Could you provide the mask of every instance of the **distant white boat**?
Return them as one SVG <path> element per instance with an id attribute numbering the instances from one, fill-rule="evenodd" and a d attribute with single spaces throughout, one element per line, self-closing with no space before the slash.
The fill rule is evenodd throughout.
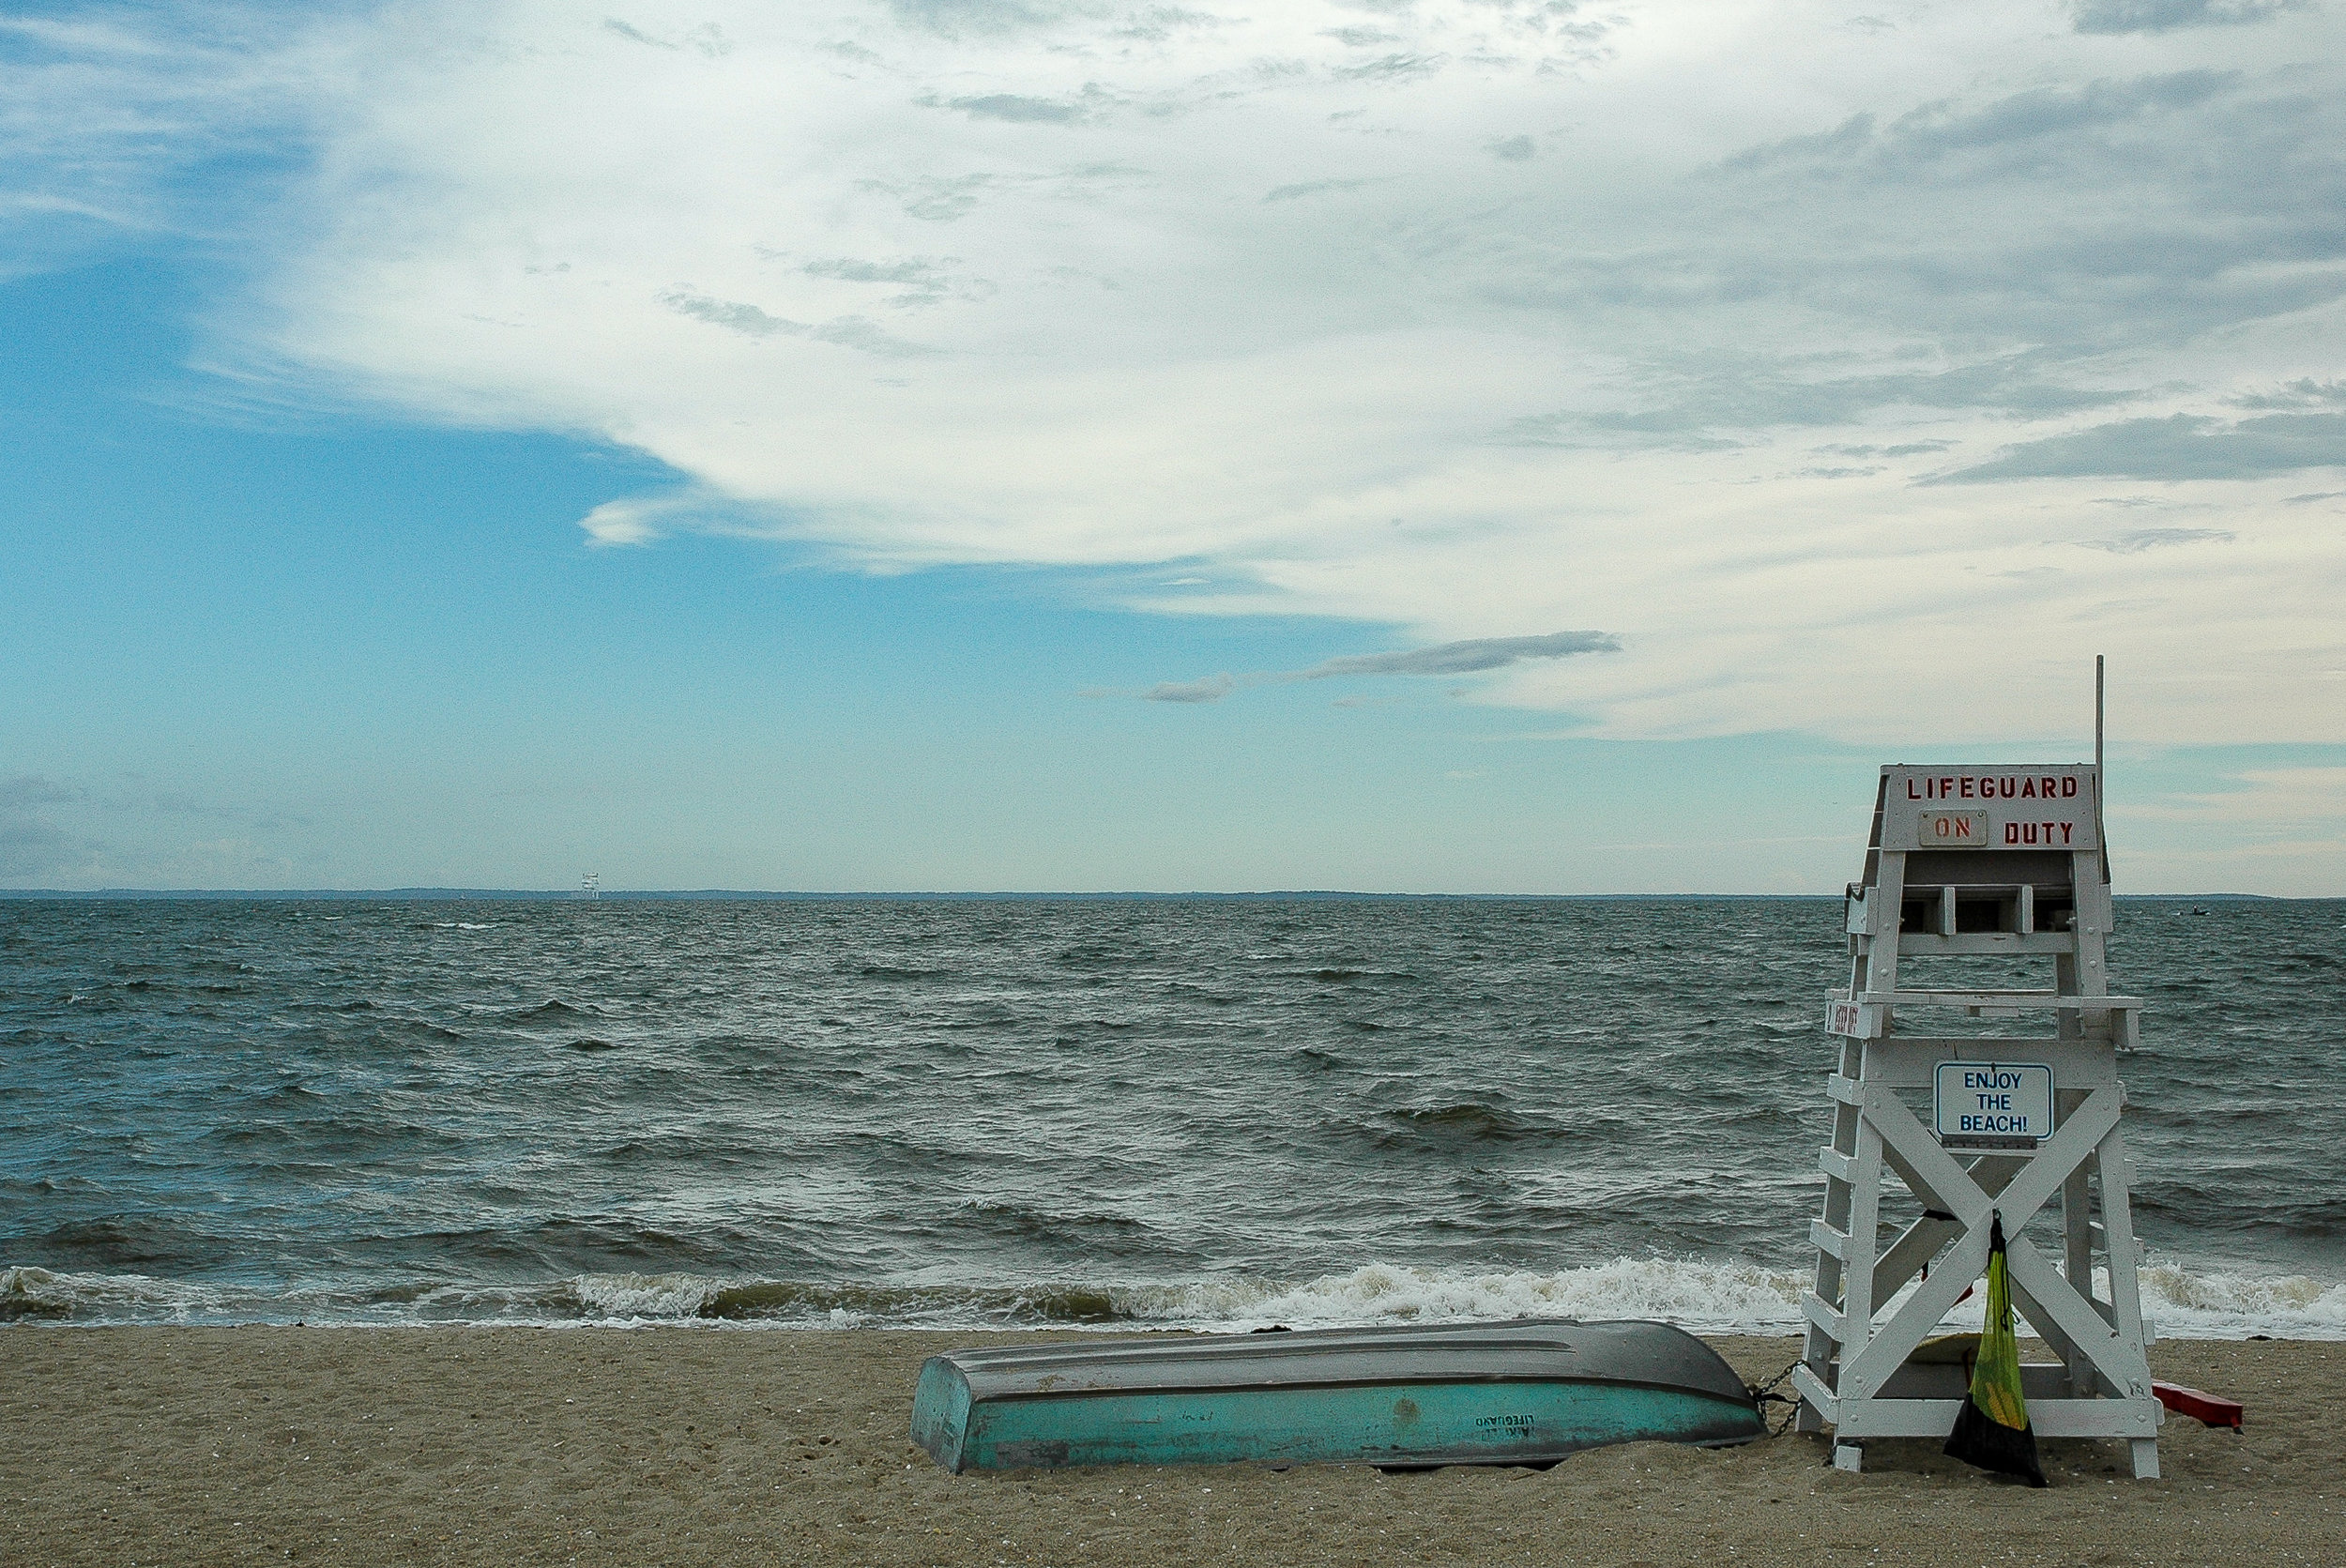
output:
<path id="1" fill-rule="evenodd" d="M 575 896 L 580 899 L 592 900 L 598 899 L 600 895 L 598 872 L 587 872 L 582 878 L 581 885 Z"/>

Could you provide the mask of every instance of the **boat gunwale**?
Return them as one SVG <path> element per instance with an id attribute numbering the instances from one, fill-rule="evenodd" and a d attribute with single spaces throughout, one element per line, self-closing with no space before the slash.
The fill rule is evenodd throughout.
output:
<path id="1" fill-rule="evenodd" d="M 1178 1330 L 1122 1336 L 1127 1342 L 1051 1340 L 994 1347 L 961 1347 L 934 1357 L 956 1362 L 966 1356 L 988 1371 L 1023 1362 L 1067 1359 L 1120 1363 L 1174 1353 L 1177 1360 L 1290 1354 L 1317 1346 L 1333 1346 L 1356 1335 L 1370 1343 L 1407 1344 L 1412 1351 L 1475 1350 L 1538 1350 L 1579 1356 L 1582 1348 L 1557 1336 L 1542 1340 L 1541 1330 L 1666 1330 L 1715 1357 L 1718 1351 L 1699 1336 L 1675 1325 L 1633 1319 L 1516 1318 L 1483 1323 L 1369 1325 L 1345 1328 L 1195 1333 Z"/>
<path id="2" fill-rule="evenodd" d="M 1684 1394 L 1739 1409 L 1759 1410 L 1756 1401 L 1676 1383 L 1621 1378 L 1587 1377 L 1572 1378 L 1495 1374 L 1448 1377 L 1370 1378 L 1312 1380 L 1284 1379 L 1269 1382 L 1185 1384 L 1156 1388 L 1103 1387 L 1041 1390 L 977 1398 L 973 1393 L 973 1403 L 998 1404 L 1042 1400 L 1258 1392 L 1265 1390 L 1318 1391 L 1358 1388 L 1389 1388 L 1457 1384 L 1498 1385 L 1508 1384 L 1577 1386 L 1637 1389 Z"/>
<path id="3" fill-rule="evenodd" d="M 1158 1337 L 1127 1345 L 1053 1341 L 942 1351 L 929 1360 L 951 1369 L 977 1403 L 1139 1395 L 1420 1386 L 1577 1385 L 1677 1393 L 1733 1408 L 1753 1408 L 1745 1382 L 1706 1340 L 1674 1325 L 1637 1319 L 1516 1318 L 1479 1324 L 1379 1325 L 1321 1330 Z M 1671 1348 L 1692 1353 L 1696 1363 L 1675 1371 L 1657 1362 L 1650 1346 L 1617 1372 L 1603 1368 L 1605 1346 L 1574 1343 L 1593 1331 L 1601 1340 L 1649 1336 L 1659 1330 L 1679 1343 Z M 1380 1374 L 1372 1362 L 1403 1346 L 1413 1357 L 1466 1363 Z M 1166 1369 L 1164 1378 L 1130 1384 L 1084 1377 L 1081 1368 L 1145 1375 L 1153 1364 Z M 1336 1357 L 1372 1359 L 1343 1376 L 1333 1375 L 1329 1362 Z M 1059 1381 L 1064 1375 L 1074 1387 L 1036 1386 Z"/>

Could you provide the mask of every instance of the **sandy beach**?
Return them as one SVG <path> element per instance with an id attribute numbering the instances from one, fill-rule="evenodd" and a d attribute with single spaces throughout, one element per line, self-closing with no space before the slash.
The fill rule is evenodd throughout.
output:
<path id="1" fill-rule="evenodd" d="M 911 1332 L 271 1328 L 0 1331 L 0 1372 L 12 1419 L 0 1469 L 0 1559 L 11 1565 L 249 1562 L 1079 1564 L 1402 1562 L 1663 1564 L 1705 1560 L 1867 1564 L 2334 1564 L 2346 1558 L 2346 1344 L 2171 1342 L 2153 1352 L 2160 1375 L 2247 1400 L 2250 1423 L 2237 1435 L 2171 1418 L 2162 1441 L 2163 1483 L 2133 1483 L 2120 1445 L 2047 1444 L 2051 1490 L 2030 1492 L 1941 1458 L 1930 1444 L 1874 1444 L 1863 1477 L 1832 1472 L 1820 1439 L 1790 1436 L 1720 1453 L 1644 1444 L 1584 1454 L 1546 1471 L 1466 1469 L 1390 1476 L 1370 1467 L 1152 1469 L 948 1476 L 907 1440 L 910 1387 L 923 1356 L 973 1336 Z M 1791 1358 L 1791 1340 L 1715 1339 L 1747 1378 L 1772 1374 Z"/>

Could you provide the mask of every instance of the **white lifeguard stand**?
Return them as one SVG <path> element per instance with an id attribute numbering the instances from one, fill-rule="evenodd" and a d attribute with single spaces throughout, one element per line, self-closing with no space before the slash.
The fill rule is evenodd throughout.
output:
<path id="1" fill-rule="evenodd" d="M 1969 1384 L 1961 1362 L 1914 1355 L 1951 1307 L 1986 1271 L 1991 1216 L 2002 1216 L 2014 1306 L 2060 1360 L 2022 1369 L 2031 1424 L 2040 1437 L 2129 1439 L 2136 1477 L 2157 1477 L 2156 1432 L 2164 1411 L 2153 1390 L 2140 1302 L 2116 1053 L 2136 1042 L 2140 1000 L 2110 994 L 2104 950 L 2112 914 L 2096 765 L 1897 767 L 1882 769 L 1863 878 L 1847 889 L 1850 982 L 1828 1002 L 1828 1028 L 1839 1040 L 1832 1144 L 1819 1152 L 1827 1185 L 1821 1217 L 1809 1227 L 1817 1256 L 1803 1362 L 1794 1368 L 1799 1430 L 1835 1429 L 1834 1465 L 1857 1471 L 1867 1438 L 1946 1438 Z M 1950 986 L 1952 960 L 2013 960 L 2050 958 L 2051 989 Z M 2052 1026 L 2001 1039 L 1905 1031 L 1909 1019 L 1953 1009 L 1972 1017 L 2033 1018 Z M 1884 1166 L 1910 1191 L 1922 1211 L 1883 1245 Z M 2054 1231 L 2051 1257 L 2027 1233 Z"/>

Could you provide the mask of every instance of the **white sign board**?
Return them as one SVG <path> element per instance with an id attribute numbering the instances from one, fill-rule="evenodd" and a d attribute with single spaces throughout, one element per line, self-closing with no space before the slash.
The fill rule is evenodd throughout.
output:
<path id="1" fill-rule="evenodd" d="M 1876 1004 L 1858 1004 L 1834 999 L 1828 1003 L 1826 1024 L 1828 1032 L 1840 1036 L 1866 1039 L 1878 1038 L 1882 1032 L 1881 1017 L 1886 1010 Z"/>
<path id="2" fill-rule="evenodd" d="M 2032 1148 L 2053 1134 L 2051 1070 L 2047 1065 L 1980 1061 L 1948 1061 L 1937 1065 L 1934 1088 L 1935 1129 L 1943 1145 L 1973 1148 Z"/>
<path id="3" fill-rule="evenodd" d="M 1881 848 L 1899 851 L 1949 848 L 2072 852 L 2097 848 L 2097 771 L 2091 764 L 2034 766 L 1885 767 Z"/>

